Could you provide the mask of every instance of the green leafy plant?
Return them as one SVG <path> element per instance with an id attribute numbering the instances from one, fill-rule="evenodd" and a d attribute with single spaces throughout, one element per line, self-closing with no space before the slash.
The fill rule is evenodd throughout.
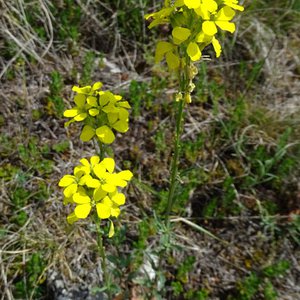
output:
<path id="1" fill-rule="evenodd" d="M 37 298 L 41 297 L 44 293 L 44 288 L 42 285 L 43 279 L 40 279 L 40 277 L 43 272 L 45 266 L 45 262 L 44 262 L 42 257 L 42 253 L 37 252 L 32 254 L 29 259 L 26 263 L 24 270 L 24 274 L 23 279 L 19 279 L 15 284 L 14 296 L 18 299 L 22 299 L 31 297 Z"/>
<path id="2" fill-rule="evenodd" d="M 92 73 L 95 67 L 95 55 L 93 51 L 87 51 L 85 55 L 83 61 L 83 66 L 81 79 L 80 83 L 83 85 L 85 85 L 91 82 L 91 79 Z"/>
<path id="3" fill-rule="evenodd" d="M 61 94 L 63 86 L 63 81 L 62 77 L 60 73 L 54 70 L 51 74 L 50 93 L 49 97 L 48 98 L 48 109 L 50 113 L 54 110 L 54 113 L 59 117 L 63 116 L 64 107 L 64 103 Z"/>
<path id="4" fill-rule="evenodd" d="M 230 295 L 226 298 L 229 300 L 237 299 L 238 300 L 250 300 L 255 299 L 255 296 L 260 292 L 258 291 L 262 290 L 266 300 L 267 299 L 273 300 L 277 299 L 277 294 L 275 288 L 272 283 L 272 279 L 279 278 L 283 275 L 288 271 L 290 267 L 290 263 L 288 261 L 282 260 L 261 270 L 260 272 L 251 272 L 251 274 L 244 279 L 237 283 L 237 295 L 233 296 L 234 295 Z"/>

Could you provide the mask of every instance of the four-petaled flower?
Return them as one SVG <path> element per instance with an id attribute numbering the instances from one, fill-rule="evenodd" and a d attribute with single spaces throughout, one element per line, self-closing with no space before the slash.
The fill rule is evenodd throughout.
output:
<path id="1" fill-rule="evenodd" d="M 133 174 L 128 170 L 117 172 L 115 172 L 115 161 L 111 158 L 104 158 L 101 162 L 99 156 L 93 156 L 88 160 L 84 158 L 80 160 L 80 164 L 74 168 L 74 175 L 64 175 L 59 182 L 59 186 L 64 188 L 65 204 L 70 203 L 76 205 L 74 212 L 67 217 L 68 223 L 73 223 L 78 220 L 87 218 L 93 207 L 96 209 L 97 214 L 100 219 L 108 219 L 111 217 L 118 217 L 120 213 L 120 206 L 125 204 L 125 195 L 119 191 L 119 188 L 123 188 L 127 186 L 128 181 L 132 178 Z M 113 223 L 111 223 L 110 237 L 113 235 Z"/>
<path id="2" fill-rule="evenodd" d="M 72 119 L 65 123 L 65 127 L 74 122 L 83 122 L 84 124 L 80 137 L 81 140 L 85 142 L 89 141 L 96 135 L 100 141 L 105 144 L 111 144 L 115 139 L 115 135 L 113 131 L 114 130 L 121 133 L 126 133 L 128 129 L 129 111 L 127 110 L 131 108 L 128 101 L 123 100 L 121 95 L 115 95 L 109 91 L 103 91 L 99 90 L 102 86 L 102 82 L 98 82 L 91 86 L 81 87 L 74 86 L 73 91 L 77 93 L 74 98 L 76 106 L 64 112 L 64 116 Z"/>
<path id="3" fill-rule="evenodd" d="M 158 42 L 154 61 L 159 62 L 165 57 L 169 70 L 175 70 L 186 64 L 186 55 L 192 62 L 200 60 L 204 48 L 211 44 L 216 52 L 216 58 L 220 56 L 222 48 L 216 36 L 218 32 L 218 28 L 233 33 L 236 28 L 232 20 L 235 15 L 235 10 L 244 11 L 243 6 L 239 5 L 237 0 L 177 0 L 173 1 L 165 1 L 165 6 L 160 11 L 146 15 L 145 18 L 151 20 L 149 29 L 160 24 L 170 23 L 172 27 L 172 40 Z"/>

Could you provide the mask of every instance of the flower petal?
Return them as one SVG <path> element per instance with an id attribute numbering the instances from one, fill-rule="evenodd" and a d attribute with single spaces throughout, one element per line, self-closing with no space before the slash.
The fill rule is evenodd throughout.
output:
<path id="1" fill-rule="evenodd" d="M 90 158 L 90 162 L 93 168 L 96 164 L 98 164 L 100 160 L 100 157 L 98 156 L 93 156 Z"/>
<path id="2" fill-rule="evenodd" d="M 93 91 L 98 90 L 103 86 L 103 83 L 101 82 L 98 82 L 94 83 L 94 84 L 92 88 Z"/>
<path id="3" fill-rule="evenodd" d="M 74 101 L 79 108 L 83 108 L 86 102 L 86 96 L 82 94 L 78 94 L 74 97 Z"/>
<path id="4" fill-rule="evenodd" d="M 119 117 L 119 113 L 108 113 L 107 115 L 109 123 L 112 124 L 113 124 L 117 121 Z"/>
<path id="5" fill-rule="evenodd" d="M 174 46 L 170 43 L 163 41 L 159 41 L 156 46 L 155 59 L 155 63 L 159 63 L 163 58 L 166 53 L 172 50 Z"/>
<path id="6" fill-rule="evenodd" d="M 131 107 L 128 102 L 129 101 L 120 101 L 118 104 L 119 106 L 127 109 L 130 109 Z"/>
<path id="7" fill-rule="evenodd" d="M 112 221 L 110 221 L 110 227 L 108 237 L 110 238 L 115 234 L 114 225 Z"/>
<path id="8" fill-rule="evenodd" d="M 123 133 L 127 132 L 129 128 L 128 122 L 126 121 L 120 120 L 118 121 L 114 124 L 111 126 L 117 131 Z"/>
<path id="9" fill-rule="evenodd" d="M 111 129 L 107 126 L 105 125 L 96 129 L 96 134 L 101 142 L 105 143 L 106 144 L 110 144 L 115 140 L 115 136 Z"/>
<path id="10" fill-rule="evenodd" d="M 229 6 L 234 9 L 241 11 L 244 11 L 244 7 L 240 5 L 236 4 L 237 3 L 238 3 L 237 1 L 227 0 L 225 0 L 224 3 L 225 5 Z M 236 3 L 232 3 L 235 2 L 236 2 Z"/>
<path id="11" fill-rule="evenodd" d="M 184 0 L 184 4 L 190 9 L 194 9 L 199 7 L 200 5 L 200 0 Z"/>
<path id="12" fill-rule="evenodd" d="M 110 158 L 104 158 L 102 162 L 99 164 L 103 165 L 111 174 L 113 172 L 115 167 L 115 163 L 114 159 Z"/>
<path id="13" fill-rule="evenodd" d="M 216 57 L 219 57 L 221 53 L 222 49 L 220 44 L 218 40 L 214 37 L 213 36 L 212 43 L 212 44 L 216 54 Z"/>
<path id="14" fill-rule="evenodd" d="M 67 175 L 63 176 L 60 180 L 58 184 L 61 187 L 66 187 L 72 184 L 73 183 L 77 182 L 76 181 L 75 177 L 71 175 Z"/>
<path id="15" fill-rule="evenodd" d="M 80 94 L 88 94 L 90 92 L 91 88 L 91 86 L 86 86 L 81 88 L 77 86 L 73 86 L 72 91 L 76 92 Z"/>
<path id="16" fill-rule="evenodd" d="M 99 110 L 95 108 L 91 108 L 93 109 L 89 109 L 89 114 L 92 116 L 97 116 L 99 114 Z"/>
<path id="17" fill-rule="evenodd" d="M 74 211 L 76 217 L 80 219 L 82 219 L 86 218 L 89 214 L 91 210 L 92 207 L 90 203 L 85 203 L 87 204 L 83 204 L 77 205 Z"/>
<path id="18" fill-rule="evenodd" d="M 81 131 L 80 139 L 84 142 L 86 142 L 90 140 L 94 137 L 95 133 L 95 129 L 93 128 L 89 125 L 85 125 L 83 128 L 82 133 Z"/>
<path id="19" fill-rule="evenodd" d="M 212 37 L 205 34 L 204 33 L 202 30 L 196 37 L 196 42 L 201 43 L 209 43 L 212 39 Z"/>
<path id="20" fill-rule="evenodd" d="M 128 181 L 131 180 L 132 176 L 133 178 L 133 173 L 129 170 L 123 170 L 125 171 L 120 171 L 118 174 L 118 176 L 124 180 Z"/>
<path id="21" fill-rule="evenodd" d="M 120 108 L 119 111 L 119 119 L 124 121 L 128 121 L 129 114 L 128 110 L 124 108 Z"/>
<path id="22" fill-rule="evenodd" d="M 166 59 L 168 66 L 170 70 L 174 70 L 178 68 L 180 64 L 180 60 L 179 57 L 172 52 L 168 52 L 166 55 Z"/>
<path id="23" fill-rule="evenodd" d="M 187 53 L 191 59 L 192 61 L 196 61 L 200 59 L 201 57 L 201 52 L 197 44 L 198 43 L 193 42 L 189 43 L 189 44 L 187 48 Z"/>
<path id="24" fill-rule="evenodd" d="M 90 106 L 95 107 L 99 106 L 98 105 L 97 100 L 97 98 L 93 96 L 88 96 L 87 98 L 87 102 Z"/>
<path id="25" fill-rule="evenodd" d="M 81 160 L 80 158 L 80 163 L 84 166 L 90 168 L 90 166 L 89 162 L 86 158 L 82 158 Z"/>
<path id="26" fill-rule="evenodd" d="M 74 194 L 73 197 L 73 201 L 78 204 L 83 204 L 90 203 L 91 201 L 90 197 L 88 196 L 84 190 L 80 190 L 80 191 Z"/>
<path id="27" fill-rule="evenodd" d="M 100 95 L 100 104 L 102 107 L 106 105 L 110 102 L 114 102 L 115 99 L 113 94 L 109 91 L 104 91 L 106 92 L 102 92 L 104 93 Z"/>
<path id="28" fill-rule="evenodd" d="M 80 112 L 78 108 L 74 108 L 64 111 L 63 115 L 65 116 L 63 117 L 72 118 L 78 115 Z"/>
<path id="29" fill-rule="evenodd" d="M 117 206 L 113 206 L 111 209 L 111 216 L 116 217 L 118 217 L 119 216 L 121 211 L 120 210 Z"/>
<path id="30" fill-rule="evenodd" d="M 107 174 L 105 167 L 99 164 L 97 164 L 93 169 L 93 170 L 95 174 L 99 179 L 103 179 L 106 178 L 106 172 Z"/>
<path id="31" fill-rule="evenodd" d="M 85 185 L 90 188 L 98 188 L 101 184 L 102 183 L 98 180 L 91 177 L 93 176 L 87 175 L 87 177 L 85 181 Z"/>
<path id="32" fill-rule="evenodd" d="M 116 193 L 115 195 L 111 196 L 112 201 L 116 203 L 116 204 L 120 206 L 120 205 L 124 205 L 125 204 L 125 200 L 126 198 L 124 194 L 122 193 Z"/>
<path id="33" fill-rule="evenodd" d="M 85 166 L 81 165 L 77 166 L 74 169 L 74 174 L 77 179 L 77 180 L 85 174 L 89 174 L 90 172 L 90 167 Z"/>
<path id="34" fill-rule="evenodd" d="M 75 183 L 74 183 L 70 185 L 65 188 L 63 194 L 64 192 L 64 196 L 67 198 L 71 198 L 70 197 L 77 192 L 78 185 Z"/>
<path id="35" fill-rule="evenodd" d="M 106 196 L 107 196 L 107 192 L 105 191 L 100 187 L 96 189 L 95 188 L 93 195 L 94 200 L 97 202 L 101 200 Z"/>
<path id="36" fill-rule="evenodd" d="M 67 216 L 67 221 L 69 224 L 73 224 L 74 222 L 78 221 L 78 219 L 75 214 L 74 212 L 70 214 Z"/>
<path id="37" fill-rule="evenodd" d="M 116 186 L 112 184 L 106 183 L 101 186 L 103 190 L 109 193 L 111 193 L 115 191 L 116 190 Z"/>
<path id="38" fill-rule="evenodd" d="M 174 39 L 174 43 L 178 45 L 187 40 L 191 34 L 191 31 L 189 29 L 181 27 L 175 27 L 172 32 L 172 35 Z"/>
<path id="39" fill-rule="evenodd" d="M 113 173 L 115 174 L 110 174 L 108 181 L 111 183 L 113 183 L 114 186 L 125 187 L 127 185 L 127 181 L 122 178 L 119 173 Z"/>
<path id="40" fill-rule="evenodd" d="M 74 117 L 74 120 L 78 122 L 82 121 L 87 118 L 88 114 L 83 112 L 84 113 L 81 113 Z"/>
<path id="41" fill-rule="evenodd" d="M 202 25 L 202 29 L 204 33 L 205 34 L 211 36 L 215 35 L 217 32 L 217 28 L 215 24 L 215 22 L 211 21 L 204 21 Z"/>
<path id="42" fill-rule="evenodd" d="M 111 207 L 108 206 L 102 203 L 98 203 L 97 205 L 96 203 L 96 207 L 97 213 L 99 218 L 104 219 L 106 219 L 110 217 L 111 211 Z"/>
<path id="43" fill-rule="evenodd" d="M 215 21 L 228 21 L 232 20 L 235 15 L 235 11 L 228 6 L 226 6 L 221 9 L 220 9 L 215 18 Z"/>
<path id="44" fill-rule="evenodd" d="M 235 30 L 236 29 L 235 24 L 227 21 L 217 21 L 215 22 L 217 26 L 221 28 L 222 30 L 229 31 L 231 33 L 233 33 Z"/>

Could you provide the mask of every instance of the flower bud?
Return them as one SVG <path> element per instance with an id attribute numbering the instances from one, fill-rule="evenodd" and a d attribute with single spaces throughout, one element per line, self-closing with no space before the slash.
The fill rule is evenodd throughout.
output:
<path id="1" fill-rule="evenodd" d="M 188 88 L 189 93 L 192 93 L 195 88 L 195 84 L 191 81 L 190 82 Z"/>
<path id="2" fill-rule="evenodd" d="M 187 104 L 191 103 L 192 101 L 190 93 L 186 93 L 184 99 Z"/>
<path id="3" fill-rule="evenodd" d="M 178 102 L 183 99 L 183 96 L 181 92 L 178 92 L 175 97 L 175 101 Z"/>
<path id="4" fill-rule="evenodd" d="M 198 74 L 198 70 L 196 66 L 192 64 L 193 65 L 190 65 L 188 69 L 189 75 L 189 77 L 191 80 Z"/>

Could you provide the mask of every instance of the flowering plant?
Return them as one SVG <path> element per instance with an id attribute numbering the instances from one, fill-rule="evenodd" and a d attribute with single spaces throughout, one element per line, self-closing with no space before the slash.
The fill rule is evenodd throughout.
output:
<path id="1" fill-rule="evenodd" d="M 133 174 L 128 170 L 115 172 L 115 162 L 113 158 L 104 158 L 105 154 L 105 150 L 102 144 L 110 144 L 116 139 L 112 129 L 124 133 L 128 130 L 129 103 L 122 99 L 121 95 L 116 95 L 108 91 L 101 90 L 103 84 L 99 81 L 90 86 L 80 87 L 74 86 L 72 90 L 76 93 L 74 100 L 76 106 L 64 112 L 64 116 L 72 119 L 65 123 L 65 127 L 74 122 L 83 122 L 83 128 L 80 137 L 81 140 L 85 142 L 97 137 L 100 149 L 100 156 L 92 156 L 89 160 L 82 158 L 79 165 L 74 168 L 73 175 L 64 175 L 60 180 L 58 185 L 64 188 L 64 204 L 75 204 L 76 206 L 73 212 L 67 217 L 67 221 L 72 224 L 80 219 L 86 219 L 93 208 L 95 208 L 98 219 L 110 219 L 110 226 L 109 237 L 114 236 L 114 226 L 111 217 L 118 217 L 120 213 L 120 206 L 125 204 L 125 195 L 118 190 L 127 186 L 127 182 L 132 178 Z"/>
<path id="2" fill-rule="evenodd" d="M 170 24 L 172 28 L 172 35 L 169 41 L 159 41 L 156 48 L 155 60 L 158 64 L 165 56 L 169 70 L 174 70 L 184 66 L 188 63 L 185 53 L 188 57 L 193 62 L 200 60 L 203 49 L 212 44 L 217 57 L 220 56 L 222 49 L 219 41 L 216 36 L 219 29 L 233 33 L 236 28 L 232 20 L 235 15 L 235 10 L 244 11 L 243 6 L 239 5 L 237 0 L 178 0 L 174 1 L 166 0 L 163 8 L 159 11 L 146 15 L 146 19 L 151 19 L 149 29 L 161 24 Z"/>
<path id="3" fill-rule="evenodd" d="M 125 195 L 119 192 L 117 188 L 125 187 L 133 175 L 129 170 L 122 171 L 117 173 L 114 172 L 115 166 L 115 161 L 111 158 L 104 158 L 101 162 L 99 156 L 94 156 L 90 158 L 90 162 L 84 158 L 80 160 L 80 164 L 74 168 L 74 175 L 64 175 L 59 182 L 59 186 L 64 188 L 64 204 L 72 203 L 76 205 L 74 212 L 67 217 L 68 222 L 72 224 L 79 219 L 83 219 L 87 218 L 92 208 L 96 208 L 97 214 L 100 219 L 107 219 L 111 217 L 118 217 L 120 213 L 120 206 L 125 204 Z M 112 222 L 110 219 L 110 230 L 109 237 L 113 236 L 114 232 L 114 227 Z"/>
<path id="4" fill-rule="evenodd" d="M 118 132 L 124 133 L 128 131 L 128 119 L 130 106 L 128 102 L 122 99 L 122 96 L 113 94 L 109 91 L 104 91 L 100 90 L 102 86 L 102 82 L 97 82 L 92 86 L 79 87 L 74 86 L 72 90 L 77 93 L 74 99 L 76 106 L 71 109 L 69 109 L 64 112 L 64 116 L 72 119 L 65 123 L 65 126 L 69 126 L 72 122 L 83 122 L 84 125 L 80 137 L 82 141 L 86 142 L 92 139 L 95 135 L 98 137 L 99 141 L 105 144 L 110 144 L 115 140 L 115 136 L 112 130 L 113 129 Z"/>
<path id="5" fill-rule="evenodd" d="M 176 126 L 174 138 L 174 154 L 172 158 L 167 210 L 167 223 L 169 223 L 169 215 L 174 204 L 176 180 L 178 169 L 180 142 L 181 135 L 183 128 L 183 111 L 185 103 L 192 103 L 191 94 L 195 87 L 193 80 L 198 71 L 194 63 L 201 59 L 203 49 L 212 44 L 217 58 L 221 55 L 222 48 L 217 36 L 219 29 L 232 33 L 236 30 L 236 26 L 232 21 L 235 15 L 235 10 L 244 11 L 243 6 L 239 5 L 237 0 L 165 0 L 163 8 L 157 12 L 151 13 L 144 17 L 150 21 L 149 29 L 161 24 L 169 24 L 172 30 L 171 36 L 165 41 L 159 41 L 156 46 L 155 59 L 157 64 L 165 58 L 168 66 L 169 70 L 175 72 L 178 77 L 179 85 L 175 99 L 178 104 L 177 109 Z"/>
<path id="6" fill-rule="evenodd" d="M 116 139 L 113 130 L 124 133 L 128 130 L 128 121 L 130 105 L 120 95 L 116 95 L 108 91 L 102 91 L 102 82 L 97 82 L 91 86 L 80 87 L 74 86 L 72 90 L 76 93 L 74 100 L 76 106 L 64 112 L 64 116 L 71 119 L 65 123 L 65 127 L 74 122 L 83 122 L 83 126 L 80 138 L 83 142 L 89 141 L 96 136 L 100 150 L 99 155 L 92 156 L 89 160 L 85 158 L 80 159 L 80 164 L 75 167 L 72 174 L 64 175 L 60 180 L 58 185 L 63 188 L 64 200 L 64 204 L 75 204 L 74 211 L 67 216 L 68 223 L 72 224 L 80 219 L 86 219 L 93 209 L 94 222 L 97 230 L 97 243 L 101 260 L 101 264 L 104 275 L 104 281 L 106 286 L 109 299 L 112 299 L 111 290 L 110 277 L 106 267 L 106 256 L 100 224 L 101 220 L 110 220 L 110 226 L 108 237 L 111 238 L 114 234 L 114 225 L 111 217 L 117 218 L 120 214 L 120 206 L 125 205 L 126 197 L 119 189 L 126 187 L 133 175 L 131 171 L 127 170 L 115 172 L 115 162 L 113 158 L 106 157 L 104 144 L 110 144 Z"/>

